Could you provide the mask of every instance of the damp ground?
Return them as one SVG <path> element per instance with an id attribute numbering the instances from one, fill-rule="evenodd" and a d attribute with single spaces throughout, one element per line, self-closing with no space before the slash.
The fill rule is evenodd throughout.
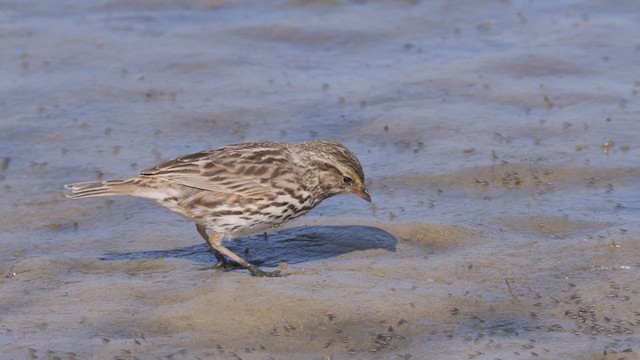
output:
<path id="1" fill-rule="evenodd" d="M 6 2 L 0 5 L 0 290 L 0 346 L 5 359 L 121 359 L 639 359 L 640 345 L 640 179 L 639 117 L 640 4 L 633 2 L 576 1 L 282 1 L 276 2 L 226 1 L 116 1 Z M 348 196 L 330 198 L 305 216 L 268 235 L 258 234 L 227 243 L 230 247 L 266 269 L 281 269 L 286 278 L 253 278 L 245 271 L 219 272 L 193 224 L 148 201 L 124 197 L 71 200 L 64 198 L 64 183 L 126 177 L 171 157 L 231 143 L 262 139 L 296 141 L 325 137 L 346 143 L 362 160 L 374 203 Z"/>

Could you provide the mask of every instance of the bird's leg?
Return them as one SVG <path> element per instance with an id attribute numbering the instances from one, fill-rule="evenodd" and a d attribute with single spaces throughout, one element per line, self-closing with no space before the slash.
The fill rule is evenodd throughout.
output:
<path id="1" fill-rule="evenodd" d="M 236 262 L 248 270 L 253 276 L 280 277 L 280 271 L 267 272 L 260 269 L 255 265 L 248 262 L 227 248 L 222 245 L 222 241 L 223 237 L 220 233 L 212 232 L 208 238 L 208 242 L 213 250 L 218 252 L 223 255 L 228 257 Z"/>
<path id="2" fill-rule="evenodd" d="M 233 267 L 221 253 L 212 246 L 209 240 L 209 236 L 206 231 L 206 227 L 196 224 L 196 228 L 198 232 L 208 244 L 211 250 L 218 261 L 214 268 L 218 268 L 229 269 Z"/>

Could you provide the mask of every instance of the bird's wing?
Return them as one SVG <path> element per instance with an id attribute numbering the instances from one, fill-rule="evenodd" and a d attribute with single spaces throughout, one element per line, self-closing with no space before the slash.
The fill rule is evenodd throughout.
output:
<path id="1" fill-rule="evenodd" d="M 258 166 L 246 160 L 218 150 L 211 150 L 187 155 L 173 159 L 142 171 L 141 176 L 159 178 L 190 187 L 247 198 L 262 198 L 273 195 L 273 190 L 269 183 L 274 170 L 274 165 L 267 163 Z"/>

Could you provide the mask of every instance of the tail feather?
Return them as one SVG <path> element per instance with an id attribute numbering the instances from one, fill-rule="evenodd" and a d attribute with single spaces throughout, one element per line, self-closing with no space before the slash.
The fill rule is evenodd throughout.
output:
<path id="1" fill-rule="evenodd" d="M 98 181 L 74 183 L 65 185 L 65 188 L 71 190 L 71 194 L 66 194 L 66 197 L 75 199 L 76 198 L 104 196 L 121 195 L 127 195 L 129 194 L 127 185 L 124 180 L 109 180 L 107 181 Z"/>

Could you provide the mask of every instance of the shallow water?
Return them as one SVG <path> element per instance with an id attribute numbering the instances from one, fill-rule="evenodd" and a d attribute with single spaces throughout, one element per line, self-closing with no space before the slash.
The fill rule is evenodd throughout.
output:
<path id="1" fill-rule="evenodd" d="M 404 1 L 390 2 L 338 1 L 225 2 L 221 1 L 130 1 L 41 3 L 7 2 L 0 5 L 0 167 L 0 347 L 7 358 L 151 358 L 334 359 L 511 358 L 638 359 L 640 350 L 640 200 L 638 131 L 640 79 L 640 4 L 633 2 L 578 1 Z M 66 200 L 62 188 L 64 183 L 124 177 L 177 155 L 236 142 L 263 139 L 294 141 L 327 137 L 345 143 L 362 161 L 374 201 L 371 205 L 354 197 L 334 197 L 265 239 L 262 234 L 228 243 L 255 262 L 277 267 L 291 276 L 272 279 L 251 278 L 245 271 L 221 272 L 209 268 L 214 261 L 191 223 L 147 201 L 129 198 Z"/>

